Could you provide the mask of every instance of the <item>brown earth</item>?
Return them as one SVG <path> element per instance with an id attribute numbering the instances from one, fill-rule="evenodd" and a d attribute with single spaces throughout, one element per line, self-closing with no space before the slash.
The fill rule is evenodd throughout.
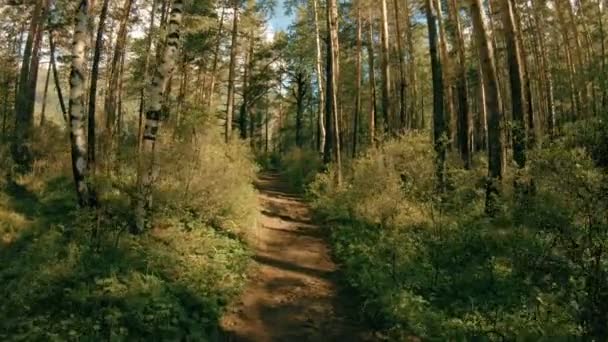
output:
<path id="1" fill-rule="evenodd" d="M 230 306 L 221 323 L 225 341 L 236 342 L 251 342 L 282 341 L 286 342 L 315 341 L 375 341 L 374 335 L 360 324 L 351 319 L 356 309 L 351 300 L 339 288 L 337 281 L 337 268 L 331 258 L 323 229 L 311 223 L 311 215 L 308 207 L 299 196 L 289 191 L 289 187 L 276 174 L 266 173 L 261 175 L 257 184 L 260 194 L 262 216 L 252 238 L 252 244 L 256 253 L 254 258 L 257 265 L 246 288 L 240 298 Z"/>

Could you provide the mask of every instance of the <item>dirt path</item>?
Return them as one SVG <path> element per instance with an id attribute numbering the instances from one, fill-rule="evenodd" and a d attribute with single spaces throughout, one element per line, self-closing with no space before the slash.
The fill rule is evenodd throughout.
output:
<path id="1" fill-rule="evenodd" d="M 372 336 L 346 317 L 351 308 L 347 297 L 340 295 L 336 282 L 336 265 L 332 262 L 322 229 L 311 223 L 309 209 L 298 196 L 288 192 L 286 184 L 282 183 L 276 174 L 266 173 L 261 175 L 257 185 L 261 195 L 262 216 L 253 241 L 256 253 L 255 260 L 258 265 L 250 282 L 240 299 L 231 306 L 222 321 L 222 327 L 226 334 L 226 341 L 249 341 L 253 342 L 280 341 L 290 342 L 309 341 L 373 341 Z"/>

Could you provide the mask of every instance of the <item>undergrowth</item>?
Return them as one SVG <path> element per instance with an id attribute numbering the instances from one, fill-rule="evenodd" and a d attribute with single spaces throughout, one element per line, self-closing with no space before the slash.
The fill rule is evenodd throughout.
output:
<path id="1" fill-rule="evenodd" d="M 574 127 L 573 134 L 530 153 L 528 168 L 510 172 L 504 182 L 500 211 L 494 219 L 484 215 L 485 162 L 483 158 L 476 160 L 477 169 L 465 171 L 454 161 L 450 162 L 448 192 L 440 197 L 435 190 L 432 143 L 426 136 L 414 134 L 385 143 L 344 167 L 344 183 L 340 188 L 334 184 L 333 168 L 317 177 L 307 190 L 316 214 L 331 230 L 333 248 L 348 283 L 360 297 L 362 316 L 384 332 L 389 340 L 407 340 L 414 336 L 427 340 L 549 340 L 568 338 L 604 340 L 608 337 L 608 261 L 605 247 L 608 240 L 608 179 L 596 152 L 601 147 L 594 145 L 592 151 L 582 143 L 595 139 L 582 137 L 586 134 Z M 514 188 L 515 181 L 525 186 Z"/>
<path id="2" fill-rule="evenodd" d="M 0 341 L 73 341 L 216 340 L 219 335 L 218 321 L 227 303 L 239 293 L 244 285 L 251 254 L 244 241 L 247 230 L 255 223 L 258 210 L 252 183 L 256 170 L 245 146 L 238 143 L 224 145 L 218 135 L 208 129 L 198 137 L 190 135 L 177 137 L 163 136 L 158 158 L 161 169 L 155 188 L 154 225 L 146 235 L 134 236 L 127 232 L 133 221 L 132 209 L 135 179 L 134 151 L 123 147 L 116 155 L 105 156 L 93 180 L 100 194 L 100 207 L 93 211 L 77 210 L 66 141 L 51 138 L 65 133 L 50 126 L 34 137 L 35 162 L 32 173 L 23 176 L 12 172 L 7 155 L 0 150 L 3 177 L 0 183 L 0 306 Z"/>

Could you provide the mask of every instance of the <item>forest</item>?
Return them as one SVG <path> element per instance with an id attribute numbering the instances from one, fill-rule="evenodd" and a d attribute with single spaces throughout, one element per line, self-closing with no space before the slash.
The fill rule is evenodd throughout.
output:
<path id="1" fill-rule="evenodd" d="M 521 341 L 608 341 L 608 17 L 606 0 L 0 0 L 0 341 Z"/>

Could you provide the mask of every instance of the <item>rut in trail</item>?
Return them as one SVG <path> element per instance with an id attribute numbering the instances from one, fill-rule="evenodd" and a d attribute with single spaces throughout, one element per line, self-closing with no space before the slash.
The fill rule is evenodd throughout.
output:
<path id="1" fill-rule="evenodd" d="M 257 342 L 344 341 L 374 341 L 372 334 L 348 317 L 355 308 L 347 296 L 340 295 L 336 281 L 336 265 L 332 262 L 329 250 L 324 238 L 324 231 L 319 227 L 311 223 L 309 208 L 299 197 L 288 191 L 288 186 L 280 180 L 277 174 L 267 173 L 261 175 L 257 184 L 260 194 L 262 217 L 251 240 L 256 252 L 255 259 L 257 264 L 249 283 L 240 298 L 231 305 L 222 321 L 222 328 L 225 333 L 224 341 L 245 342 Z"/>

